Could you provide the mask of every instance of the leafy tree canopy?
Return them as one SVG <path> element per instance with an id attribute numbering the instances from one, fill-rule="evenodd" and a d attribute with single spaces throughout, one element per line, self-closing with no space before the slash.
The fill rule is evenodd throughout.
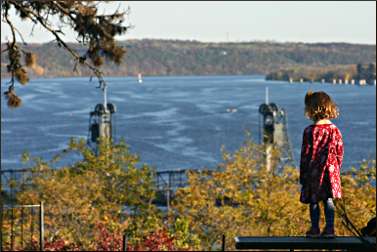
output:
<path id="1" fill-rule="evenodd" d="M 38 158 L 24 155 L 24 161 L 30 161 L 34 171 L 23 180 L 9 180 L 8 186 L 14 188 L 16 204 L 37 204 L 43 200 L 45 208 L 45 250 L 91 250 L 112 251 L 121 249 L 123 233 L 128 235 L 128 250 L 146 251 L 199 250 L 206 251 L 220 249 L 223 234 L 226 238 L 226 250 L 234 250 L 234 236 L 295 236 L 304 234 L 310 225 L 309 206 L 299 202 L 300 186 L 298 182 L 299 172 L 297 168 L 285 166 L 283 170 L 272 169 L 273 173 L 266 171 L 264 147 L 247 140 L 235 153 L 223 152 L 223 161 L 215 170 L 194 170 L 188 173 L 188 186 L 177 189 L 169 212 L 164 214 L 152 203 L 156 196 L 155 169 L 146 165 L 141 165 L 137 156 L 131 153 L 125 143 L 114 144 L 109 141 L 102 140 L 97 155 L 85 145 L 85 141 L 72 139 L 66 151 L 56 157 L 62 157 L 70 153 L 80 154 L 83 159 L 70 165 L 54 169 L 50 163 Z M 343 199 L 335 201 L 336 207 L 335 227 L 337 235 L 357 235 L 346 220 L 350 220 L 358 231 L 376 214 L 376 165 L 375 160 L 363 163 L 358 167 L 342 173 Z M 12 220 L 11 214 L 6 214 L 3 224 L 3 243 L 6 250 L 12 250 L 11 232 L 21 233 L 20 227 L 24 227 L 25 237 L 32 237 L 34 242 L 38 240 L 38 233 L 32 232 L 30 217 L 26 217 L 23 225 L 16 225 Z M 33 250 L 33 243 L 28 239 L 22 248 L 19 238 L 14 241 L 14 249 Z M 13 215 L 16 221 L 22 219 L 22 213 L 19 208 Z M 274 152 L 273 156 L 277 161 L 280 153 Z M 323 213 L 320 226 L 324 225 Z"/>

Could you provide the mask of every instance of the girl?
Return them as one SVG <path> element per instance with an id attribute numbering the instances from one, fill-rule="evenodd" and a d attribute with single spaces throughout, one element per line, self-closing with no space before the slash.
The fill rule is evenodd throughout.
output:
<path id="1" fill-rule="evenodd" d="M 323 200 L 326 225 L 321 235 L 327 237 L 332 237 L 335 235 L 334 228 L 334 206 L 333 199 L 338 199 L 342 197 L 340 177 L 340 170 L 343 158 L 343 145 L 342 136 L 339 130 L 329 119 L 337 118 L 339 114 L 337 107 L 330 97 L 324 92 L 314 92 L 309 91 L 305 97 L 305 115 L 314 122 L 304 129 L 300 166 L 300 182 L 302 186 L 300 201 L 306 204 L 310 204 L 310 209 L 311 229 L 305 234 L 310 237 L 320 235 L 319 223 L 320 215 L 319 202 Z"/>

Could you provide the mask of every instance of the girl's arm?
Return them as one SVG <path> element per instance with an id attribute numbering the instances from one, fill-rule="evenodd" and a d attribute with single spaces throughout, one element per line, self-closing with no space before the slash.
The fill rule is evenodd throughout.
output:
<path id="1" fill-rule="evenodd" d="M 336 153 L 339 169 L 341 168 L 343 159 L 344 151 L 342 136 L 341 132 L 338 130 L 336 130 Z"/>
<path id="2" fill-rule="evenodd" d="M 309 153 L 310 153 L 309 134 L 310 131 L 307 127 L 304 131 L 303 136 L 301 153 L 300 166 L 300 184 L 304 184 L 306 179 L 305 178 L 307 173 L 307 169 L 308 163 L 310 160 Z"/>

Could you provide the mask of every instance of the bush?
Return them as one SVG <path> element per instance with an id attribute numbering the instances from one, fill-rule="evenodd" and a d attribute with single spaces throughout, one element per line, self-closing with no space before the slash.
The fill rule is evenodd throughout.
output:
<path id="1" fill-rule="evenodd" d="M 178 190 L 174 208 L 180 216 L 185 216 L 188 220 L 193 231 L 199 238 L 202 249 L 209 250 L 220 246 L 222 234 L 226 234 L 227 249 L 234 249 L 234 236 L 289 236 L 304 235 L 310 226 L 309 207 L 299 202 L 300 187 L 299 182 L 299 169 L 292 167 L 286 167 L 278 174 L 273 172 L 267 173 L 262 148 L 248 140 L 245 145 L 233 154 L 224 152 L 224 163 L 214 172 L 193 172 L 189 174 L 189 187 Z M 376 167 L 374 161 L 361 165 L 360 169 L 353 169 L 352 173 L 342 176 L 344 199 L 336 204 L 340 206 L 345 203 L 349 217 L 358 229 L 362 228 L 375 213 L 376 205 L 375 199 L 376 189 L 374 185 L 376 178 Z M 336 231 L 338 235 L 353 235 L 342 223 L 342 211 L 338 210 L 336 220 Z"/>
<path id="2" fill-rule="evenodd" d="M 36 158 L 34 170 L 38 176 L 33 176 L 18 194 L 16 199 L 23 204 L 37 204 L 43 200 L 45 208 L 45 250 L 93 250 L 114 251 L 121 250 L 123 234 L 127 232 L 129 250 L 211 250 L 220 248 L 222 235 L 225 234 L 227 249 L 234 249 L 234 236 L 280 236 L 303 235 L 310 225 L 308 206 L 299 202 L 300 186 L 298 182 L 299 172 L 297 168 L 285 167 L 278 172 L 274 170 L 267 172 L 263 147 L 248 140 L 236 153 L 223 152 L 224 162 L 214 171 L 193 171 L 188 173 L 188 186 L 177 191 L 167 221 L 152 203 L 155 196 L 154 185 L 154 170 L 145 165 L 137 166 L 138 157 L 130 153 L 124 142 L 116 145 L 102 140 L 97 156 L 85 146 L 84 141 L 71 140 L 69 151 L 76 151 L 82 155 L 83 159 L 69 167 L 53 169 L 44 161 Z M 338 235 L 352 235 L 351 230 L 341 223 L 345 208 L 356 229 L 361 229 L 375 214 L 376 205 L 375 196 L 376 166 L 375 161 L 370 161 L 342 175 L 344 198 L 337 203 L 336 231 Z M 9 237 L 10 219 L 4 219 L 3 245 L 5 249 L 11 249 Z M 25 249 L 32 250 L 39 247 L 36 234 L 31 234 L 33 239 L 25 248 L 14 247 L 18 250 Z M 23 230 L 29 230 L 31 221 L 26 222 Z M 274 160 L 279 160 L 277 151 Z M 19 218 L 19 212 L 14 217 Z M 18 227 L 15 232 L 20 232 Z"/>

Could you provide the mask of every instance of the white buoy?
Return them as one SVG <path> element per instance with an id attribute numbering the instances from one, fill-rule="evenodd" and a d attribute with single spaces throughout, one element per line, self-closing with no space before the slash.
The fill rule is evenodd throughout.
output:
<path id="1" fill-rule="evenodd" d="M 141 73 L 138 73 L 138 83 L 142 84 L 141 83 L 143 82 L 142 75 Z"/>

